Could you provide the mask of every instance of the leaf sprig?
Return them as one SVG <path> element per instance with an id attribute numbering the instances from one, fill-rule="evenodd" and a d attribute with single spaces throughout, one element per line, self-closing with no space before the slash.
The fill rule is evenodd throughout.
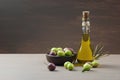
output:
<path id="1" fill-rule="evenodd" d="M 108 54 L 108 52 L 103 50 L 104 46 L 104 44 L 103 46 L 100 42 L 99 44 L 97 44 L 93 50 L 93 56 L 95 60 L 96 60 L 104 56 L 107 56 Z"/>

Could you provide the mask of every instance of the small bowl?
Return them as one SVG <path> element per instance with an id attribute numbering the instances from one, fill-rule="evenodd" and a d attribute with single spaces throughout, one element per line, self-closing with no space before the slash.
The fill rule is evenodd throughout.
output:
<path id="1" fill-rule="evenodd" d="M 46 55 L 47 61 L 55 64 L 55 65 L 62 66 L 63 66 L 66 61 L 74 62 L 72 61 L 75 60 L 76 56 L 77 55 L 71 56 L 65 56 L 63 57 L 55 56 L 47 54 Z"/>

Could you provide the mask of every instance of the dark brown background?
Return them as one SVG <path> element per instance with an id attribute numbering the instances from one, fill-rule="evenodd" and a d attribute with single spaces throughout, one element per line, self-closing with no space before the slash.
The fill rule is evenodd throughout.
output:
<path id="1" fill-rule="evenodd" d="M 110 54 L 111 53 L 120 53 L 120 35 L 119 37 L 120 31 L 120 17 L 119 19 L 120 13 L 120 0 L 0 0 L 0 52 L 3 53 L 44 53 L 48 51 L 50 47 L 71 47 L 75 49 L 76 51 L 79 49 L 81 37 L 81 14 L 83 10 L 89 10 L 90 12 L 91 26 L 91 38 L 92 44 L 96 44 L 100 42 L 102 42 L 105 46 L 105 50 L 108 50 Z"/>

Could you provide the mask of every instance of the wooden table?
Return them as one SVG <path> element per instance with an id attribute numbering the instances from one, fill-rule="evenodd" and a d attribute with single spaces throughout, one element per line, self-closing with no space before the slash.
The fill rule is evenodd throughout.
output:
<path id="1" fill-rule="evenodd" d="M 111 55 L 107 57 L 104 57 L 98 61 L 102 64 L 98 67 L 100 68 L 92 68 L 92 70 L 87 72 L 81 72 L 82 68 L 83 67 L 75 67 L 75 70 L 73 71 L 69 71 L 65 69 L 65 68 L 61 66 L 57 66 L 56 70 L 51 72 L 47 68 L 46 62 L 47 63 L 46 59 L 45 54 L 0 54 L 0 80 L 120 80 L 120 55 Z"/>

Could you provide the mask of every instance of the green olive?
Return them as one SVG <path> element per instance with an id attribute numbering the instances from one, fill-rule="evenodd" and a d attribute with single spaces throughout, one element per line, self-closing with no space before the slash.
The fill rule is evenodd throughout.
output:
<path id="1" fill-rule="evenodd" d="M 64 66 L 67 70 L 67 65 L 71 63 L 72 62 L 66 61 L 64 64 Z"/>
<path id="2" fill-rule="evenodd" d="M 85 63 L 83 66 L 83 68 L 82 72 L 87 71 L 89 71 L 92 67 L 89 63 Z"/>
<path id="3" fill-rule="evenodd" d="M 92 67 L 95 68 L 99 66 L 99 62 L 95 60 L 92 62 L 91 63 Z"/>
<path id="4" fill-rule="evenodd" d="M 70 63 L 67 65 L 67 69 L 71 71 L 72 70 L 74 69 L 74 64 Z"/>

